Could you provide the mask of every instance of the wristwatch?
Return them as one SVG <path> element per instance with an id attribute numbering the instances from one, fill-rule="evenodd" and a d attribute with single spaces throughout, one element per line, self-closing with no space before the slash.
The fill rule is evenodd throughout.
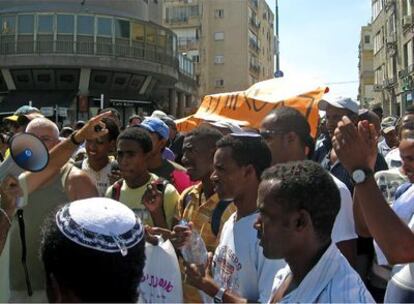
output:
<path id="1" fill-rule="evenodd" d="M 225 288 L 221 287 L 217 293 L 214 297 L 214 303 L 223 303 L 223 298 L 225 290 Z"/>
<path id="2" fill-rule="evenodd" d="M 355 184 L 359 184 L 364 183 L 367 179 L 369 177 L 373 175 L 373 171 L 369 169 L 357 169 L 353 171 L 351 177 L 352 179 Z"/>

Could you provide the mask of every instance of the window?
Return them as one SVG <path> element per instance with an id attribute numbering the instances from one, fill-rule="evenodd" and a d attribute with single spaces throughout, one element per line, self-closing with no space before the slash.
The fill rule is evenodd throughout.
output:
<path id="1" fill-rule="evenodd" d="M 132 26 L 132 39 L 136 41 L 141 41 L 143 42 L 145 38 L 145 28 L 143 24 L 137 23 L 133 23 Z"/>
<path id="2" fill-rule="evenodd" d="M 384 69 L 382 65 L 380 68 L 379 66 L 379 68 L 375 70 L 375 84 L 377 84 L 382 85 L 384 81 Z"/>
<path id="3" fill-rule="evenodd" d="M 224 80 L 222 79 L 216 79 L 215 82 L 215 87 L 223 87 L 224 85 Z"/>
<path id="4" fill-rule="evenodd" d="M 372 17 L 374 21 L 381 12 L 383 8 L 383 1 L 385 0 L 374 0 L 372 4 Z"/>
<path id="5" fill-rule="evenodd" d="M 38 33 L 53 33 L 53 15 L 39 15 L 38 18 Z"/>
<path id="6" fill-rule="evenodd" d="M 2 16 L 1 33 L 2 34 L 14 34 L 15 32 L 16 21 L 15 20 L 15 16 L 4 16 L 3 18 Z"/>
<path id="7" fill-rule="evenodd" d="M 103 17 L 98 17 L 97 28 L 97 35 L 100 36 L 112 37 L 112 19 Z"/>
<path id="8" fill-rule="evenodd" d="M 383 31 L 381 30 L 377 32 L 374 38 L 374 47 L 373 45 L 374 54 L 376 54 L 383 46 Z"/>
<path id="9" fill-rule="evenodd" d="M 193 62 L 198 63 L 200 62 L 200 56 L 198 55 L 193 55 L 192 58 Z"/>
<path id="10" fill-rule="evenodd" d="M 214 40 L 224 40 L 224 32 L 215 32 L 214 35 Z"/>
<path id="11" fill-rule="evenodd" d="M 214 14 L 215 18 L 224 18 L 224 10 L 222 9 L 215 9 Z"/>
<path id="12" fill-rule="evenodd" d="M 122 38 L 129 39 L 130 35 L 130 25 L 129 21 L 123 20 L 115 20 L 115 32 L 116 38 Z"/>
<path id="13" fill-rule="evenodd" d="M 409 42 L 405 44 L 403 48 L 404 58 L 404 66 L 405 68 L 410 67 L 413 63 L 413 43 L 411 39 Z"/>
<path id="14" fill-rule="evenodd" d="M 155 28 L 150 26 L 146 26 L 146 40 L 148 43 L 155 44 L 156 42 L 156 35 L 157 33 Z"/>
<path id="15" fill-rule="evenodd" d="M 197 5 L 188 5 L 186 6 L 182 6 L 172 7 L 166 8 L 166 20 L 170 22 L 187 22 L 189 18 L 199 16 L 199 6 Z"/>
<path id="16" fill-rule="evenodd" d="M 73 34 L 74 30 L 74 16 L 72 15 L 58 15 L 57 18 L 57 30 L 58 34 Z"/>
<path id="17" fill-rule="evenodd" d="M 77 30 L 78 34 L 83 35 L 89 35 L 93 36 L 94 34 L 94 17 L 90 16 L 78 16 L 77 19 Z"/>
<path id="18" fill-rule="evenodd" d="M 224 64 L 224 56 L 222 55 L 216 55 L 214 59 L 214 63 L 217 64 Z"/>
<path id="19" fill-rule="evenodd" d="M 364 42 L 365 44 L 369 44 L 370 42 L 370 36 L 369 35 L 365 35 L 364 38 Z"/>
<path id="20" fill-rule="evenodd" d="M 18 16 L 18 33 L 21 34 L 33 34 L 34 30 L 34 16 L 32 15 L 22 15 Z"/>

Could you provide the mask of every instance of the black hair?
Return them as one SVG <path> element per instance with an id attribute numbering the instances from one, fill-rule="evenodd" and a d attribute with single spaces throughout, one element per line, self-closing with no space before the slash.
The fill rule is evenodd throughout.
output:
<path id="1" fill-rule="evenodd" d="M 77 121 L 74 126 L 75 130 L 78 130 L 82 128 L 85 124 L 85 122 L 83 121 Z"/>
<path id="2" fill-rule="evenodd" d="M 372 111 L 377 112 L 377 111 L 381 113 L 383 113 L 383 110 L 381 105 L 379 104 L 377 104 L 372 107 Z"/>
<path id="3" fill-rule="evenodd" d="M 125 302 L 136 302 L 138 298 L 138 286 L 141 280 L 145 263 L 145 241 L 144 239 L 134 246 L 128 249 L 128 253 L 125 257 L 120 253 L 109 253 L 100 251 L 82 246 L 70 240 L 62 234 L 56 224 L 55 212 L 45 220 L 42 229 L 42 239 L 40 249 L 41 258 L 46 272 L 46 281 L 50 283 L 50 275 L 52 274 L 60 286 L 67 288 L 77 296 L 81 302 L 108 302 L 106 303 L 116 302 L 120 303 Z"/>
<path id="4" fill-rule="evenodd" d="M 216 143 L 222 138 L 223 138 L 223 134 L 219 131 L 217 129 L 206 126 L 201 126 L 194 129 L 187 133 L 185 137 L 192 137 L 194 141 L 195 140 L 203 144 L 203 147 L 207 149 L 216 147 Z"/>
<path id="5" fill-rule="evenodd" d="M 174 120 L 167 116 L 168 117 L 162 117 L 161 120 L 170 128 L 174 130 L 177 130 L 177 128 L 176 124 Z"/>
<path id="6" fill-rule="evenodd" d="M 340 208 L 340 193 L 332 177 L 318 164 L 309 160 L 298 161 L 275 165 L 265 171 L 262 176 L 262 181 L 276 181 L 272 194 L 275 201 L 279 202 L 286 212 L 304 209 L 309 213 L 313 226 L 321 241 L 326 240 L 330 238 L 335 219 Z"/>
<path id="7" fill-rule="evenodd" d="M 286 133 L 290 132 L 294 132 L 300 139 L 303 145 L 309 148 L 308 158 L 312 158 L 315 148 L 315 144 L 314 140 L 311 135 L 311 129 L 309 124 L 307 120 L 303 114 L 296 109 L 291 107 L 279 107 L 267 115 L 270 116 L 274 116 L 273 121 L 276 122 L 277 120 L 277 129 L 282 131 Z"/>
<path id="8" fill-rule="evenodd" d="M 135 126 L 127 128 L 123 131 L 122 131 L 118 137 L 117 141 L 121 140 L 122 139 L 128 140 L 132 140 L 138 143 L 142 149 L 144 153 L 148 153 L 152 151 L 152 141 L 150 135 L 148 131 L 141 127 Z"/>
<path id="9" fill-rule="evenodd" d="M 108 130 L 108 137 L 109 141 L 116 140 L 118 137 L 120 133 L 118 125 L 117 125 L 113 119 L 109 118 L 105 117 L 107 118 L 103 118 L 102 121 L 105 125 Z"/>
<path id="10" fill-rule="evenodd" d="M 113 115 L 115 115 L 118 119 L 119 121 L 121 118 L 121 116 L 118 110 L 112 107 L 106 107 L 108 108 L 99 109 L 97 113 L 98 114 L 110 111 Z"/>
<path id="11" fill-rule="evenodd" d="M 259 136 L 252 136 L 248 135 L 244 136 L 235 136 L 231 134 L 225 136 L 217 142 L 216 147 L 219 148 L 225 148 L 227 147 L 231 149 L 232 157 L 239 166 L 244 166 L 251 165 L 254 167 L 257 178 L 259 180 L 261 175 L 266 168 L 270 166 L 271 162 L 271 152 L 266 144 L 263 139 Z"/>
<path id="12" fill-rule="evenodd" d="M 135 115 L 130 116 L 128 121 L 130 124 L 133 120 L 134 119 L 138 119 L 142 122 L 143 121 L 143 117 L 139 115 L 135 114 Z"/>
<path id="13" fill-rule="evenodd" d="M 74 131 L 71 127 L 67 126 L 62 128 L 59 134 L 61 137 L 65 137 L 66 138 L 70 136 Z"/>

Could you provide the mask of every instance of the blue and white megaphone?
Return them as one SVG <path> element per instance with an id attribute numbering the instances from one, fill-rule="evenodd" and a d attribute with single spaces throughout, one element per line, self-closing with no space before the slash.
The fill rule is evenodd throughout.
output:
<path id="1" fill-rule="evenodd" d="M 49 159 L 48 150 L 42 141 L 34 135 L 29 133 L 21 133 L 12 137 L 10 145 L 10 156 L 5 159 L 0 165 L 0 181 L 2 181 L 6 176 L 11 175 L 16 177 L 20 174 L 25 171 L 38 172 L 43 170 L 47 166 Z"/>

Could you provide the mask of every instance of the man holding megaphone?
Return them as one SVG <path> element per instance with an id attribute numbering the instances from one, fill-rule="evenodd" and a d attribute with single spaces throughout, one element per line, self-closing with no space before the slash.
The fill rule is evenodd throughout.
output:
<path id="1" fill-rule="evenodd" d="M 40 242 L 40 224 L 50 211 L 60 204 L 77 199 L 88 197 L 97 196 L 96 188 L 87 175 L 74 169 L 72 177 L 71 178 L 72 164 L 66 164 L 79 144 L 87 139 L 92 140 L 106 134 L 107 130 L 101 119 L 111 114 L 104 113 L 93 118 L 80 130 L 76 132 L 69 138 L 58 144 L 53 143 L 54 135 L 53 127 L 44 121 L 33 121 L 33 125 L 28 127 L 28 131 L 35 133 L 43 142 L 47 148 L 51 149 L 49 163 L 44 170 L 36 173 L 32 172 L 25 172 L 17 179 L 10 177 L 5 178 L 2 185 L 3 192 L 1 205 L 4 211 L 0 211 L 0 250 L 5 247 L 0 257 L 0 301 L 38 302 L 47 301 L 44 289 L 45 287 L 43 269 L 37 254 Z M 14 218 L 16 197 L 22 195 L 24 204 L 30 203 L 23 208 L 26 227 L 23 231 L 26 235 L 22 234 L 21 223 L 20 219 L 22 212 L 18 211 L 19 223 L 12 223 Z M 25 260 L 26 256 L 21 257 L 23 249 L 26 245 L 27 264 L 22 266 L 21 260 Z M 9 238 L 10 244 L 6 243 L 7 233 L 9 229 L 11 234 Z M 40 152 L 35 149 L 34 154 Z M 61 177 L 66 174 L 65 179 Z M 11 297 L 8 296 L 11 290 Z"/>

